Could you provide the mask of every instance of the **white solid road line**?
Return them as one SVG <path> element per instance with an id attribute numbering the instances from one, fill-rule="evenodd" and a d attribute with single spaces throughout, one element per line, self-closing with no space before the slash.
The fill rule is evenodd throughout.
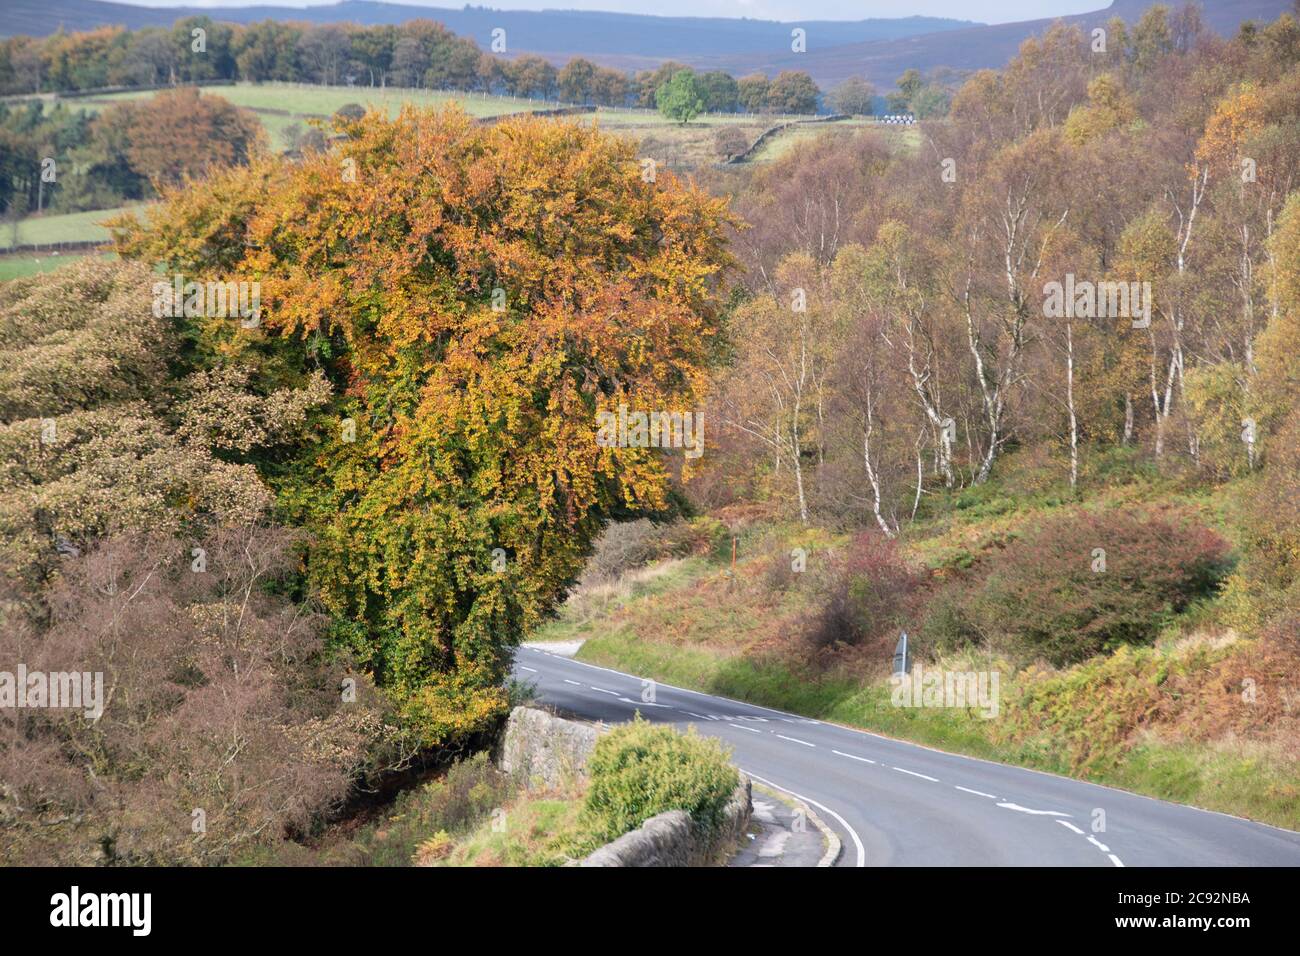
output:
<path id="1" fill-rule="evenodd" d="M 790 795 L 826 813 L 839 822 L 850 836 L 856 847 L 857 858 L 856 867 L 865 867 L 865 849 L 857 833 L 842 816 L 823 804 L 774 783 L 742 768 L 740 769 L 753 779 Z"/>
<path id="2" fill-rule="evenodd" d="M 762 733 L 758 729 L 735 724 L 728 724 L 728 726 L 738 729 L 744 730 L 755 733 Z"/>
<path id="3" fill-rule="evenodd" d="M 863 757 L 846 753 L 836 750 L 832 750 L 831 752 L 840 756 L 870 764 L 876 764 L 876 761 Z"/>
<path id="4" fill-rule="evenodd" d="M 776 734 L 774 735 L 782 739 L 800 744 L 810 747 L 816 747 L 816 745 L 810 742 L 804 741 L 797 738 L 790 737 L 780 734 Z"/>
<path id="5" fill-rule="evenodd" d="M 1055 821 L 1078 835 L 1084 835 L 1084 831 L 1072 824 L 1064 820 L 1059 820 Z"/>
<path id="6" fill-rule="evenodd" d="M 1096 846 L 1104 853 L 1109 853 L 1109 847 L 1103 844 L 1096 839 L 1095 836 L 1089 835 L 1087 838 L 1089 842 Z"/>
<path id="7" fill-rule="evenodd" d="M 1114 853 L 1109 854 L 1109 858 L 1115 866 L 1123 868 L 1125 866 L 1122 862 Z"/>
<path id="8" fill-rule="evenodd" d="M 955 789 L 968 793 L 979 796 L 991 799 L 999 799 L 994 795 L 980 791 L 964 787 L 959 785 L 955 785 Z"/>
<path id="9" fill-rule="evenodd" d="M 933 782 L 940 782 L 937 778 L 909 770 L 899 767 L 893 767 L 896 771 Z"/>

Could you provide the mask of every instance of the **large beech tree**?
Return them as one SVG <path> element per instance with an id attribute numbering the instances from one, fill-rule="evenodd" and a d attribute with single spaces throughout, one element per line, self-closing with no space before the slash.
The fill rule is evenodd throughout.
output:
<path id="1" fill-rule="evenodd" d="M 306 466 L 282 484 L 282 502 L 316 534 L 309 569 L 336 621 L 335 634 L 365 661 L 433 742 L 473 729 L 502 704 L 510 649 L 565 591 L 604 520 L 613 513 L 664 506 L 668 471 L 655 449 L 600 447 L 596 413 L 619 408 L 680 411 L 697 409 L 707 370 L 719 350 L 722 313 L 714 291 L 730 260 L 722 237 L 730 220 L 724 203 L 666 174 L 648 175 L 631 144 L 576 124 L 522 118 L 484 127 L 459 112 L 406 111 L 392 121 L 373 113 L 350 125 L 338 150 L 309 156 L 301 164 L 232 170 L 200 187 L 171 193 L 145 224 L 126 221 L 118 231 L 119 251 L 203 274 L 262 282 L 262 326 L 215 325 L 198 333 L 212 354 L 261 358 L 265 372 L 321 363 L 340 392 L 337 411 Z"/>

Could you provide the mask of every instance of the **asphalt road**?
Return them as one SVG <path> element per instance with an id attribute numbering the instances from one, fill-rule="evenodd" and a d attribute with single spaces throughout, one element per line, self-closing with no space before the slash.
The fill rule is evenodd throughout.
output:
<path id="1" fill-rule="evenodd" d="M 515 677 L 536 687 L 538 701 L 581 718 L 616 723 L 630 720 L 638 710 L 648 720 L 696 726 L 701 733 L 720 738 L 732 748 L 735 763 L 753 778 L 790 793 L 813 806 L 844 842 L 838 866 L 1300 866 L 1300 833 L 1062 777 L 947 753 L 758 706 L 660 684 L 653 685 L 653 702 L 642 699 L 649 681 L 526 646 L 516 654 Z"/>

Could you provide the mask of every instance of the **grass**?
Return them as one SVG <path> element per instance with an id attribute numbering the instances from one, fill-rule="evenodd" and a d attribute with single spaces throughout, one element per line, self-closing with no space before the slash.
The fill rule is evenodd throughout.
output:
<path id="1" fill-rule="evenodd" d="M 513 797 L 516 783 L 493 766 L 484 752 L 450 766 L 437 778 L 401 792 L 382 812 L 356 817 L 352 822 L 335 827 L 306 842 L 286 842 L 261 849 L 240 862 L 245 865 L 277 865 L 401 867 L 413 865 L 431 839 L 449 841 L 469 835 Z"/>
<path id="2" fill-rule="evenodd" d="M 24 254 L 0 257 L 0 282 L 54 270 L 82 258 L 84 253 L 42 253 L 40 254 Z"/>
<path id="3" fill-rule="evenodd" d="M 1127 715 L 1116 713 L 1110 748 L 1082 766 L 1070 755 L 1086 760 L 1091 748 L 1078 743 L 1105 737 L 1107 718 L 1116 689 L 1106 688 L 1068 724 L 1037 726 L 1029 705 L 1034 676 L 1002 669 L 1001 700 L 1006 720 L 984 719 L 976 709 L 901 708 L 892 706 L 887 682 L 836 672 L 812 677 L 771 657 L 751 656 L 728 649 L 697 645 L 686 649 L 656 641 L 651 634 L 626 624 L 585 642 L 578 655 L 583 660 L 664 682 L 969 755 L 1075 777 L 1300 830 L 1300 767 L 1282 746 L 1164 738 L 1142 732 L 1136 745 Z M 1102 664 L 1097 660 L 1073 668 L 1080 679 Z M 978 669 L 959 662 L 949 669 Z M 1157 677 L 1139 678 L 1153 686 Z"/>
<path id="4" fill-rule="evenodd" d="M 599 846 L 584 817 L 584 789 L 573 787 L 543 792 L 525 792 L 512 801 L 463 840 L 454 844 L 439 840 L 423 847 L 427 864 L 446 866 L 516 866 L 539 867 L 562 866 L 583 858 Z"/>
<path id="5" fill-rule="evenodd" d="M 125 207 L 113 209 L 29 217 L 19 221 L 17 231 L 17 245 L 80 241 L 108 241 L 109 233 L 100 223 L 120 213 Z M 0 228 L 0 249 L 11 249 L 14 244 L 14 231 L 10 223 L 4 223 Z"/>
<path id="6" fill-rule="evenodd" d="M 379 108 L 392 118 L 406 104 L 429 108 L 442 108 L 454 102 L 470 116 L 487 117 L 552 107 L 556 104 L 527 99 L 469 93 L 450 93 L 420 90 L 362 87 L 326 87 L 284 83 L 199 87 L 203 94 L 219 96 L 237 105 L 256 112 L 274 147 L 281 150 L 288 148 L 291 142 L 290 132 L 294 126 L 305 132 L 309 118 L 330 116 L 343 106 L 354 103 Z M 119 101 L 141 99 L 154 95 L 154 91 L 137 91 L 66 101 L 69 107 L 75 109 L 81 106 L 93 112 Z M 270 110 L 287 111 L 293 115 L 287 116 Z"/>
<path id="7" fill-rule="evenodd" d="M 302 85 L 290 83 L 267 83 L 200 87 L 201 93 L 220 96 L 237 105 L 254 110 L 286 110 L 294 114 L 325 116 L 331 115 L 343 106 L 352 103 L 381 108 L 394 117 L 406 103 L 435 109 L 456 101 L 465 112 L 473 116 L 492 116 L 554 106 L 540 101 L 475 93 L 456 93 L 388 88 Z M 154 95 L 153 91 L 137 91 L 66 101 L 72 109 L 83 102 L 88 109 L 97 109 L 118 101 L 146 98 Z"/>
<path id="8" fill-rule="evenodd" d="M 634 600 L 674 590 L 693 577 L 705 563 L 700 557 L 665 561 L 631 571 L 615 580 L 587 585 L 575 591 L 560 609 L 556 618 L 542 626 L 528 638 L 533 641 L 548 642 L 583 640 L 594 635 L 596 626 L 604 622 L 605 618 Z"/>

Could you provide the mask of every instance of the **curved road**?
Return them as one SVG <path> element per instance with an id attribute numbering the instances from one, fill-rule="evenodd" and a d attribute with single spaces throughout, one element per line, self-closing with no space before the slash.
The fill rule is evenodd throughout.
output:
<path id="1" fill-rule="evenodd" d="M 692 726 L 732 747 L 735 763 L 753 778 L 786 791 L 812 805 L 844 842 L 838 866 L 1223 866 L 1300 865 L 1300 833 L 1045 773 L 952 754 L 766 708 L 657 683 L 653 685 L 653 702 L 644 702 L 642 679 L 543 651 L 534 645 L 521 647 L 515 656 L 515 678 L 535 686 L 539 701 L 581 718 L 616 723 L 631 719 L 638 710 L 647 720 Z"/>

